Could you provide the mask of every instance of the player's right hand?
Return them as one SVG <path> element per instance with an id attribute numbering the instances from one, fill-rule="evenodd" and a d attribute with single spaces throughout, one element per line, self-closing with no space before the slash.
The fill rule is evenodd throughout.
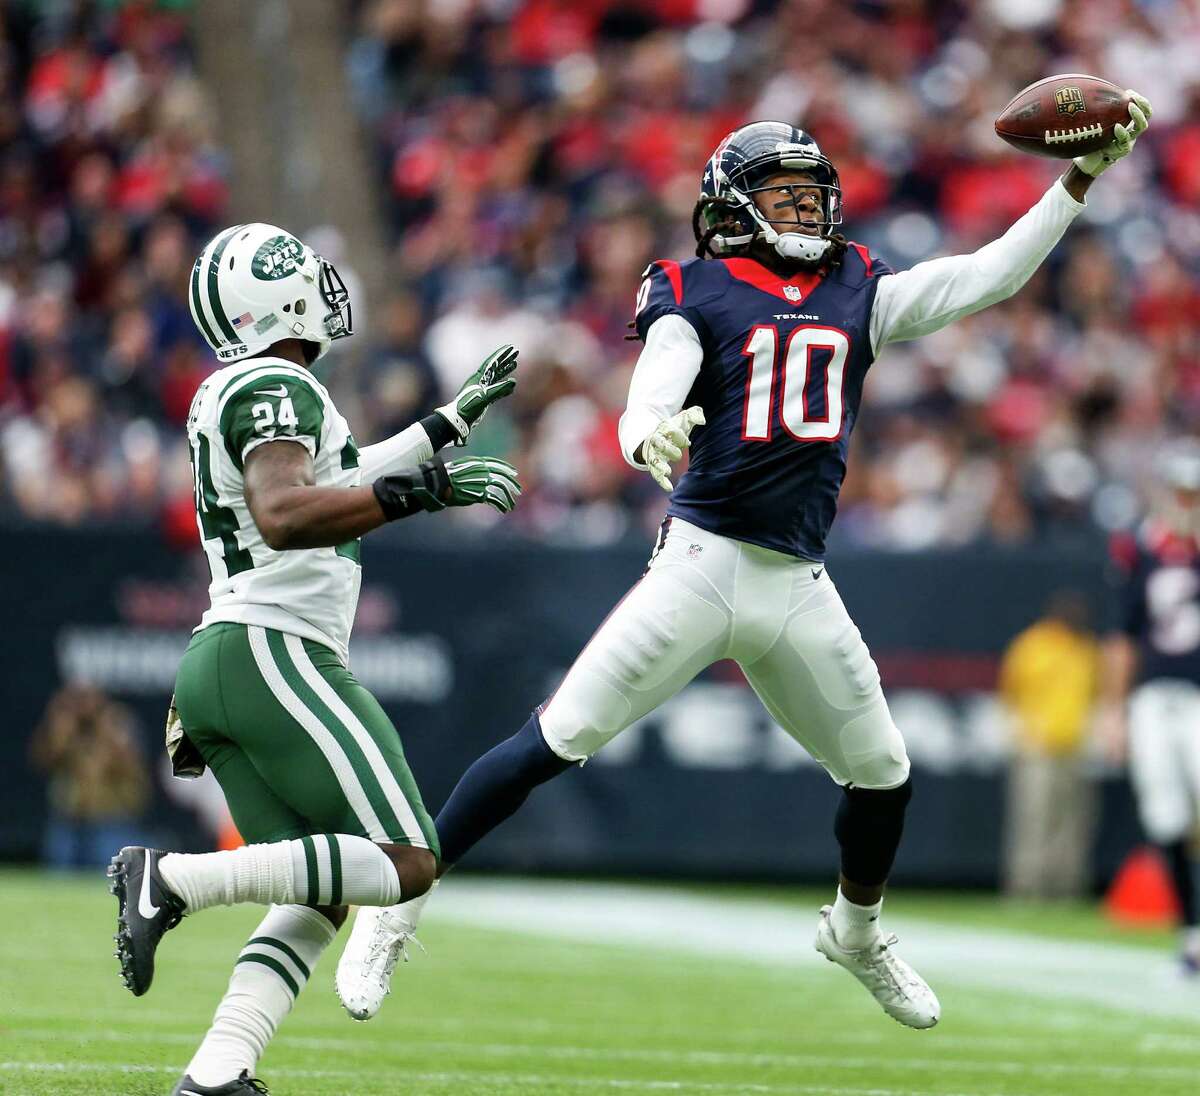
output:
<path id="1" fill-rule="evenodd" d="M 658 425 L 642 443 L 642 456 L 651 476 L 664 491 L 671 492 L 673 487 L 670 477 L 673 463 L 681 458 L 683 451 L 690 446 L 690 434 L 694 427 L 706 423 L 703 410 L 698 406 L 692 406 L 662 421 Z"/>
<path id="2" fill-rule="evenodd" d="M 516 468 L 501 459 L 490 457 L 467 457 L 446 462 L 445 468 L 449 481 L 449 494 L 445 501 L 446 506 L 464 506 L 482 503 L 490 505 L 502 514 L 512 512 L 522 491 Z"/>
<path id="3" fill-rule="evenodd" d="M 1096 177 L 1130 152 L 1133 148 L 1137 138 L 1147 129 L 1152 115 L 1152 107 L 1147 98 L 1128 88 L 1126 94 L 1130 100 L 1129 112 L 1130 118 L 1129 126 L 1117 124 L 1114 129 L 1112 142 L 1101 150 L 1076 157 L 1073 162 L 1085 174 Z"/>
<path id="4" fill-rule="evenodd" d="M 508 513 L 514 508 L 521 491 L 516 469 L 505 461 L 490 457 L 467 457 L 447 462 L 437 456 L 411 470 L 377 478 L 373 485 L 374 494 L 388 521 L 406 517 L 417 511 L 436 512 L 446 508 L 486 503 L 502 513 Z"/>

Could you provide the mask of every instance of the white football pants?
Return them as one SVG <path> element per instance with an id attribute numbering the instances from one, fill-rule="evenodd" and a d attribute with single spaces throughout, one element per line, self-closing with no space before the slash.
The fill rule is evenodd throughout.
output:
<path id="1" fill-rule="evenodd" d="M 1129 717 L 1129 756 L 1130 774 L 1142 824 L 1150 840 L 1159 844 L 1168 844 L 1188 836 L 1197 819 L 1197 808 L 1200 804 L 1200 687 L 1182 680 L 1156 680 L 1137 688 L 1131 697 Z"/>
<path id="2" fill-rule="evenodd" d="M 734 659 L 771 716 L 807 750 L 839 784 L 882 790 L 902 785 L 910 773 L 906 751 L 882 692 L 877 668 L 823 565 L 722 537 L 674 517 L 646 573 L 605 620 L 542 710 L 541 726 L 549 746 L 565 760 L 583 760 L 628 726 L 673 696 L 706 667 L 721 659 Z"/>

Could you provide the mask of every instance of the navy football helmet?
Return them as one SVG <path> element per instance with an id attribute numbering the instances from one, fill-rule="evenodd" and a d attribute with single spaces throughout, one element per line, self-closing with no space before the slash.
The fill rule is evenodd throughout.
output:
<path id="1" fill-rule="evenodd" d="M 760 238 L 787 260 L 814 265 L 824 260 L 834 242 L 830 235 L 841 222 L 841 189 L 837 170 L 808 133 L 784 122 L 760 121 L 742 127 L 725 136 L 707 163 L 701 186 L 701 194 L 692 219 L 699 256 L 737 254 L 753 241 Z M 772 220 L 763 216 L 752 197 L 758 191 L 787 189 L 799 221 L 813 221 L 811 207 L 802 209 L 801 202 L 815 190 L 820 193 L 820 234 L 813 235 L 781 227 L 796 224 L 796 220 Z M 802 171 L 814 178 L 811 184 L 766 187 L 763 183 L 771 177 L 786 171 Z"/>

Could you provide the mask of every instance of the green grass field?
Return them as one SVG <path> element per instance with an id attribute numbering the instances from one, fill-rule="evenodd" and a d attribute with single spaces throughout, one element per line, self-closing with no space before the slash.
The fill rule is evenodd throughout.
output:
<path id="1" fill-rule="evenodd" d="M 943 1001 L 944 1021 L 933 1032 L 909 1032 L 885 1017 L 852 978 L 810 953 L 815 910 L 826 894 L 777 888 L 616 887 L 583 883 L 525 884 L 465 877 L 447 881 L 430 907 L 422 937 L 429 951 L 398 971 L 395 992 L 378 1019 L 361 1026 L 346 1019 L 332 992 L 333 955 L 327 956 L 259 1069 L 275 1096 L 462 1094 L 466 1096 L 603 1093 L 770 1093 L 815 1096 L 1165 1096 L 1200 1093 L 1200 989 L 1182 983 L 1173 970 L 1167 933 L 1119 933 L 1089 908 L 1018 908 L 985 896 L 891 895 L 888 926 L 902 934 L 902 953 L 930 978 Z M 147 998 L 133 999 L 118 982 L 110 942 L 115 906 L 101 879 L 1 872 L 0 1093 L 153 1095 L 169 1092 L 210 1017 L 237 952 L 260 915 L 254 908 L 214 911 L 186 922 L 163 943 L 156 983 Z"/>

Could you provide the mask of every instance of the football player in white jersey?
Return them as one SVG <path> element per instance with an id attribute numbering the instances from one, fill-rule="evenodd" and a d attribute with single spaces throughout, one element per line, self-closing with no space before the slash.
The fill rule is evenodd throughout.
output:
<path id="1" fill-rule="evenodd" d="M 424 894 L 434 878 L 438 839 L 409 769 L 395 727 L 348 668 L 348 645 L 360 587 L 360 537 L 386 523 L 421 512 L 485 503 L 507 514 L 521 493 L 515 470 L 503 461 L 481 456 L 444 462 L 434 453 L 451 442 L 462 443 L 490 405 L 513 391 L 517 352 L 509 345 L 494 352 L 447 404 L 391 439 L 361 448 L 310 366 L 353 329 L 349 296 L 334 267 L 289 232 L 260 222 L 227 228 L 206 244 L 191 274 L 190 303 L 195 323 L 224 367 L 202 382 L 187 421 L 198 531 L 211 569 L 210 603 L 180 664 L 166 735 L 176 773 L 194 775 L 211 766 L 247 846 L 235 850 L 190 856 L 131 846 L 116 854 L 108 871 L 118 903 L 117 957 L 127 987 L 139 997 L 151 987 L 157 944 L 182 918 L 212 906 L 254 901 L 271 908 L 240 954 L 211 1027 L 175 1089 L 176 1096 L 249 1096 L 267 1091 L 253 1076 L 258 1059 L 346 916 L 348 903 L 389 905 Z"/>
<path id="2" fill-rule="evenodd" d="M 810 135 L 784 122 L 754 122 L 726 136 L 707 163 L 693 220 L 698 259 L 652 263 L 637 296 L 635 323 L 643 345 L 618 433 L 626 459 L 672 493 L 666 522 L 646 574 L 604 621 L 553 694 L 518 732 L 471 765 L 436 818 L 444 870 L 520 806 L 533 788 L 583 761 L 718 659 L 734 658 L 771 716 L 815 757 L 844 791 L 833 826 L 842 857 L 836 900 L 819 913 L 815 948 L 859 979 L 888 1015 L 911 1028 L 931 1028 L 941 1015 L 937 998 L 879 928 L 880 909 L 911 793 L 908 757 L 881 690 L 878 671 L 824 567 L 824 541 L 834 515 L 866 369 L 889 342 L 918 338 L 1012 295 L 1028 280 L 1077 215 L 1093 179 L 1128 153 L 1150 115 L 1150 103 L 1131 92 L 1130 118 L 1104 150 L 1080 156 L 1008 233 L 971 254 L 933 259 L 898 273 L 841 234 L 841 192 L 837 171 Z M 368 1019 L 382 1003 L 396 960 L 421 915 L 426 895 L 392 910 L 363 910 L 337 969 L 337 991 L 351 1016 Z M 672 486 L 672 466 L 691 445 L 687 474 Z"/>

